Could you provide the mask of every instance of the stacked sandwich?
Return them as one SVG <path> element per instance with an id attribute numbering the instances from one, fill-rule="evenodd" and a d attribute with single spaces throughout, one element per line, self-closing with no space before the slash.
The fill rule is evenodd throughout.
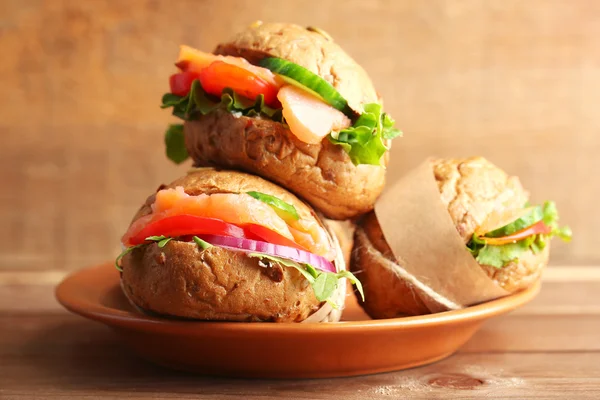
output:
<path id="1" fill-rule="evenodd" d="M 182 45 L 176 66 L 179 70 L 170 77 L 170 92 L 164 95 L 161 107 L 170 109 L 183 123 L 169 126 L 165 138 L 168 157 L 179 164 L 191 156 L 195 168 L 185 176 L 158 190 L 142 206 L 122 240 L 125 250 L 117 262 L 122 274 L 122 288 L 131 302 L 144 311 L 189 318 L 212 320 L 299 322 L 339 320 L 345 299 L 346 279 L 362 290 L 360 282 L 349 272 L 334 230 L 336 226 L 323 217 L 342 219 L 353 218 L 370 211 L 383 188 L 390 140 L 401 133 L 393 128 L 394 122 L 382 109 L 381 102 L 366 72 L 323 31 L 289 24 L 255 23 L 209 53 Z"/>
<path id="2" fill-rule="evenodd" d="M 168 127 L 165 137 L 168 158 L 180 164 L 190 157 L 195 167 L 184 176 L 156 190 L 139 210 L 122 239 L 124 250 L 117 260 L 123 291 L 130 301 L 143 312 L 204 320 L 299 322 L 339 321 L 345 301 L 347 281 L 353 284 L 363 306 L 374 318 L 430 312 L 415 295 L 410 282 L 398 281 L 398 273 L 385 280 L 384 263 L 396 264 L 401 256 L 390 251 L 372 209 L 384 186 L 391 140 L 400 135 L 365 71 L 322 30 L 287 24 L 257 22 L 216 48 L 212 54 L 181 45 L 176 71 L 170 78 L 170 91 L 162 97 L 162 106 L 182 121 Z M 492 194 L 486 192 L 488 184 L 482 184 L 482 193 L 462 197 L 452 191 L 461 176 L 461 161 L 435 161 L 434 165 L 442 198 L 456 222 L 457 233 L 465 238 L 464 252 L 470 251 L 494 279 L 498 270 L 520 270 L 522 253 L 535 252 L 535 271 L 527 274 L 526 284 L 536 278 L 547 259 L 546 239 L 559 232 L 551 206 L 523 209 L 526 198 L 517 181 L 503 180 Z M 359 222 L 353 259 L 356 276 L 348 271 L 339 239 L 344 238 L 334 220 L 350 220 Z M 525 286 L 498 279 L 498 284 L 514 291 Z M 474 174 L 473 181 L 487 182 L 488 176 Z M 406 295 L 418 302 L 404 307 Z M 510 251 L 496 250 L 517 243 L 517 248 Z M 357 276 L 366 278 L 365 292 Z M 494 176 L 505 177 L 498 169 Z"/>

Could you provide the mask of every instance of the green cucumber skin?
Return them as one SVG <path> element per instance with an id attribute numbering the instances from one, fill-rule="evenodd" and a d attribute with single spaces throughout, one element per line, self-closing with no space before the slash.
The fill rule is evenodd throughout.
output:
<path id="1" fill-rule="evenodd" d="M 347 102 L 331 84 L 307 69 L 301 66 L 280 58 L 270 57 L 260 61 L 260 66 L 268 69 L 275 73 L 286 77 L 296 82 L 301 86 L 316 94 L 320 97 L 327 103 L 338 110 L 343 112 L 347 115 L 353 113 L 349 107 Z"/>
<path id="2" fill-rule="evenodd" d="M 504 226 L 487 233 L 485 237 L 495 238 L 508 236 L 520 231 L 537 223 L 543 219 L 543 211 L 541 206 L 536 206 L 531 209 L 531 212 Z"/>

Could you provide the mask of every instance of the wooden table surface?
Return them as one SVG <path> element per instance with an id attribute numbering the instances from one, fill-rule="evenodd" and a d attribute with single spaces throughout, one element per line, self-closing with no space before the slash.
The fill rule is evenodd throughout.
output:
<path id="1" fill-rule="evenodd" d="M 243 398 L 378 399 L 398 397 L 425 398 L 600 398 L 600 267 L 549 267 L 545 275 L 542 291 L 532 303 L 508 315 L 491 320 L 456 354 L 440 362 L 428 366 L 397 372 L 350 378 L 315 380 L 234 380 L 200 377 L 161 368 L 140 360 L 130 353 L 107 327 L 68 313 L 57 304 L 53 296 L 54 285 L 62 278 L 61 273 L 48 273 L 31 285 L 27 273 L 0 273 L 0 399 L 36 399 L 65 398 L 81 399 L 112 398 Z"/>

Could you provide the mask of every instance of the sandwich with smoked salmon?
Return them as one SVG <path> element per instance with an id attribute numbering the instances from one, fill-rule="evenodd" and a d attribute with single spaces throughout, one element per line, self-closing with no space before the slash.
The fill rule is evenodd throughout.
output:
<path id="1" fill-rule="evenodd" d="M 163 185 L 149 197 L 137 213 L 122 240 L 124 250 L 115 263 L 121 272 L 121 286 L 129 301 L 142 311 L 162 315 L 204 320 L 239 321 L 310 322 L 338 321 L 344 303 L 346 279 L 362 290 L 360 284 L 346 268 L 343 255 L 337 240 L 324 220 L 309 207 L 292 194 L 278 186 L 259 177 L 232 171 L 220 171 L 210 168 L 197 168 L 168 185 Z"/>
<path id="2" fill-rule="evenodd" d="M 523 187 L 517 177 L 510 176 L 484 158 L 475 157 L 467 159 L 441 159 L 432 161 L 433 172 L 440 194 L 441 200 L 465 246 L 488 277 L 498 286 L 510 293 L 525 289 L 537 281 L 548 262 L 551 238 L 556 236 L 568 242 L 572 236 L 569 227 L 559 227 L 557 210 L 553 201 L 533 206 L 529 202 L 529 194 Z M 365 290 L 365 299 L 361 304 L 372 318 L 389 318 L 398 316 L 428 314 L 430 310 L 422 291 L 415 290 L 414 285 L 399 273 L 395 273 L 401 254 L 394 255 L 385 238 L 375 213 L 369 213 L 361 222 L 355 233 L 355 243 L 352 255 L 351 270 L 360 278 Z M 420 271 L 425 277 L 427 272 Z"/>
<path id="3" fill-rule="evenodd" d="M 290 24 L 257 22 L 221 44 L 211 53 L 182 46 L 176 64 L 178 71 L 170 77 L 170 90 L 162 98 L 162 107 L 170 109 L 183 123 L 169 126 L 165 139 L 168 157 L 179 163 L 191 156 L 195 166 L 215 166 L 246 171 L 261 176 L 290 190 L 331 219 L 345 219 L 355 217 L 371 210 L 385 183 L 385 171 L 392 139 L 401 134 L 394 126 L 394 121 L 383 109 L 382 102 L 366 72 L 323 30 Z"/>

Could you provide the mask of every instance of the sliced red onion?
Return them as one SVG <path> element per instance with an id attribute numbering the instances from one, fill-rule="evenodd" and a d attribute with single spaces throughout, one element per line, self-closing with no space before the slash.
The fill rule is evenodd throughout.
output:
<path id="1" fill-rule="evenodd" d="M 213 245 L 226 248 L 247 252 L 255 252 L 288 259 L 301 263 L 308 263 L 316 269 L 327 272 L 337 272 L 334 264 L 323 257 L 306 251 L 286 246 L 278 245 L 266 242 L 258 241 L 242 238 L 214 235 L 196 235 L 200 238 Z"/>

